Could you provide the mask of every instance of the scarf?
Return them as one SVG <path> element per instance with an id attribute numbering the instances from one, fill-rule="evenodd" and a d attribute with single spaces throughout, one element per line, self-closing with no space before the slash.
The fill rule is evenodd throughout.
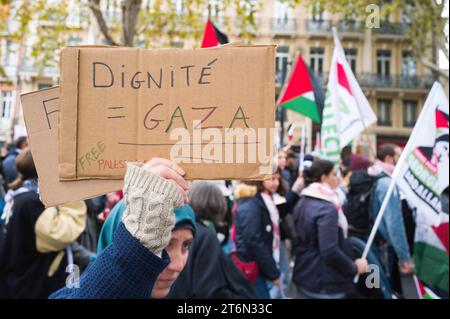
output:
<path id="1" fill-rule="evenodd" d="M 113 240 L 114 234 L 117 228 L 122 220 L 123 214 L 126 208 L 124 199 L 122 199 L 114 206 L 109 214 L 102 227 L 99 236 L 97 247 L 97 255 L 101 253 Z M 174 230 L 181 228 L 190 229 L 193 233 L 195 238 L 196 230 L 195 214 L 192 208 L 186 203 L 182 208 L 175 208 L 174 211 L 176 222 L 174 226 Z"/>
<path id="2" fill-rule="evenodd" d="M 326 184 L 318 183 L 317 182 L 310 185 L 302 191 L 302 195 L 305 196 L 319 199 L 324 200 L 331 203 L 336 207 L 338 214 L 338 225 L 343 231 L 345 239 L 348 235 L 348 223 L 346 218 L 343 212 L 340 200 L 338 194 Z"/>
<path id="3" fill-rule="evenodd" d="M 373 176 L 380 175 L 378 174 L 384 173 L 389 176 L 391 176 L 394 170 L 395 166 L 391 164 L 385 163 L 377 159 L 372 167 L 369 168 L 368 173 Z"/>
<path id="4" fill-rule="evenodd" d="M 1 219 L 1 223 L 6 225 L 8 224 L 13 212 L 14 197 L 20 194 L 28 192 L 33 192 L 39 194 L 38 189 L 38 181 L 35 177 L 31 179 L 28 179 L 23 182 L 21 187 L 15 190 L 8 190 L 5 196 L 5 205 L 2 214 L 0 218 Z"/>
<path id="5" fill-rule="evenodd" d="M 280 261 L 280 239 L 279 216 L 279 212 L 272 198 L 272 196 L 266 193 L 261 193 L 261 196 L 269 212 L 272 224 L 273 235 L 272 250 L 272 254 L 274 259 L 278 265 Z"/>

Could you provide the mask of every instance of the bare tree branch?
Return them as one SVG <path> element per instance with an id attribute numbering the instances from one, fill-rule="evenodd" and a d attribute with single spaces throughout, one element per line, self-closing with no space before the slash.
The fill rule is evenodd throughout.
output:
<path id="1" fill-rule="evenodd" d="M 136 34 L 136 27 L 138 15 L 141 8 L 142 0 L 127 0 L 122 3 L 122 26 L 123 42 L 125 46 L 134 46 L 134 37 Z"/>
<path id="2" fill-rule="evenodd" d="M 105 38 L 106 42 L 110 45 L 119 45 L 111 36 L 107 25 L 100 8 L 100 0 L 88 0 L 88 5 L 92 12 L 99 26 L 100 30 Z"/>
<path id="3" fill-rule="evenodd" d="M 440 38 L 436 41 L 438 41 L 439 48 L 444 54 L 448 61 L 449 59 L 449 55 L 448 42 L 441 38 Z"/>
<path id="4" fill-rule="evenodd" d="M 433 63 L 429 60 L 426 58 L 422 57 L 421 61 L 424 66 L 435 72 L 440 76 L 448 80 L 449 80 L 449 75 L 448 71 L 440 69 L 439 66 Z"/>

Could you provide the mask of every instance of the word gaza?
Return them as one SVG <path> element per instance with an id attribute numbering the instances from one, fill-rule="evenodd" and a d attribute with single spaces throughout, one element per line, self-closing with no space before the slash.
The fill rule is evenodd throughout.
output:
<path id="1" fill-rule="evenodd" d="M 193 129 L 212 129 L 210 128 L 220 129 L 225 127 L 222 125 L 216 125 L 219 123 L 223 123 L 223 119 L 218 114 L 215 114 L 219 107 L 198 107 L 184 108 L 184 112 L 180 106 L 176 107 L 168 121 L 157 116 L 159 110 L 164 109 L 164 103 L 158 103 L 151 107 L 145 114 L 143 121 L 144 128 L 148 130 L 154 130 L 160 127 L 165 122 L 169 123 L 164 127 L 164 132 L 169 133 L 174 128 L 182 127 L 183 128 L 188 129 L 186 118 L 188 118 L 188 122 L 190 122 L 192 118 L 199 122 L 193 126 Z M 229 124 L 225 128 L 234 128 L 235 126 L 239 126 L 249 128 L 249 122 L 250 118 L 245 113 L 242 107 L 238 106 L 232 117 L 230 116 Z M 110 119 L 124 118 L 124 116 L 120 116 L 107 117 Z"/>

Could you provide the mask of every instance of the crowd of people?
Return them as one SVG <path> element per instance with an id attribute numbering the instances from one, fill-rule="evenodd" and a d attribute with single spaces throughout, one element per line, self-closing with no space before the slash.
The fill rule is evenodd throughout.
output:
<path id="1" fill-rule="evenodd" d="M 220 181 L 185 181 L 182 167 L 166 159 L 155 158 L 145 163 L 128 163 L 123 190 L 91 199 L 45 208 L 39 198 L 39 180 L 26 138 L 20 138 L 1 159 L 0 196 L 0 298 L 169 298 L 192 299 L 196 298 L 331 299 L 358 298 L 397 298 L 402 296 L 401 274 L 413 274 L 412 244 L 414 240 L 414 211 L 398 189 L 393 192 L 367 259 L 360 259 L 361 253 L 391 181 L 391 175 L 402 150 L 398 145 L 386 144 L 379 147 L 374 161 L 352 152 L 350 146 L 343 149 L 339 166 L 320 158 L 319 154 L 309 154 L 300 160 L 298 150 L 292 147 L 284 147 L 277 153 L 278 167 L 270 180 L 254 182 Z M 381 287 L 371 290 L 363 284 L 370 263 L 381 266 Z M 359 284 L 352 283 L 355 275 L 361 275 Z"/>

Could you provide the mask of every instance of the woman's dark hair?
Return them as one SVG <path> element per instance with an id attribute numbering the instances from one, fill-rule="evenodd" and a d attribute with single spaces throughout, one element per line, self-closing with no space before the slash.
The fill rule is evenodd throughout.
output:
<path id="1" fill-rule="evenodd" d="M 26 149 L 19 154 L 16 159 L 16 167 L 19 175 L 17 179 L 9 184 L 8 187 L 15 190 L 22 186 L 23 181 L 28 179 L 37 178 L 38 176 L 30 149 Z"/>
<path id="2" fill-rule="evenodd" d="M 329 175 L 333 170 L 335 166 L 333 163 L 327 160 L 318 160 L 314 161 L 310 168 L 304 172 L 305 187 L 315 182 L 320 182 L 322 176 L 325 175 Z"/>
<path id="3" fill-rule="evenodd" d="M 395 150 L 400 146 L 390 143 L 385 143 L 380 146 L 377 151 L 377 159 L 383 162 L 387 156 L 389 156 L 394 157 L 396 154 Z"/>
<path id="4" fill-rule="evenodd" d="M 17 139 L 14 143 L 15 147 L 15 148 L 20 149 L 22 149 L 27 146 L 28 140 L 26 136 L 22 136 L 18 138 Z"/>
<path id="5" fill-rule="evenodd" d="M 189 192 L 189 203 L 195 213 L 197 219 L 202 220 L 211 221 L 216 225 L 220 225 L 224 219 L 228 209 L 227 202 L 221 190 L 214 184 L 202 181 L 194 182 Z"/>

